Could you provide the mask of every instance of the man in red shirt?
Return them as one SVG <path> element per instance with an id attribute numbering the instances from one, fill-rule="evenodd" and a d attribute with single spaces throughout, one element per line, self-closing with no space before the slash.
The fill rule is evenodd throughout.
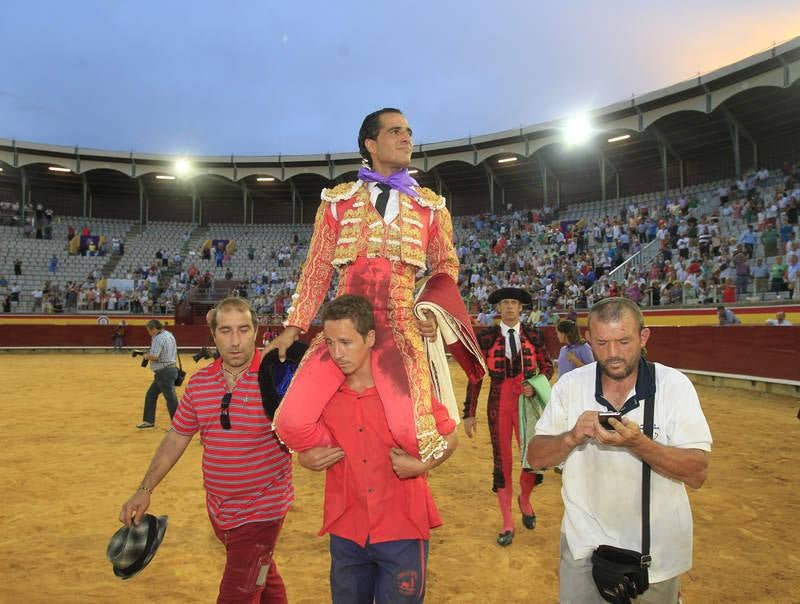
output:
<path id="1" fill-rule="evenodd" d="M 394 402 L 380 400 L 373 380 L 372 351 L 375 341 L 375 321 L 370 303 L 361 296 L 344 295 L 329 303 L 322 311 L 323 333 L 329 357 L 345 376 L 345 381 L 317 418 L 307 426 L 277 424 L 280 437 L 299 453 L 300 464 L 312 470 L 327 470 L 323 524 L 320 534 L 330 533 L 332 600 L 334 604 L 382 603 L 395 601 L 422 602 L 425 594 L 429 530 L 442 524 L 426 479 L 426 473 L 449 457 L 457 444 L 456 424 L 442 404 L 434 399 L 432 407 L 437 429 L 447 442 L 447 449 L 441 457 L 424 462 L 400 448 L 389 429 L 385 408 Z"/>
<path id="2" fill-rule="evenodd" d="M 138 525 L 149 506 L 152 492 L 181 456 L 196 432 L 200 432 L 203 448 L 202 469 L 208 512 L 215 533 L 225 546 L 227 558 L 217 604 L 287 603 L 285 588 L 273 558 L 273 551 L 285 516 L 294 498 L 291 476 L 291 456 L 275 436 L 270 418 L 265 414 L 258 379 L 261 355 L 255 348 L 257 319 L 246 299 L 230 297 L 221 301 L 207 317 L 220 358 L 191 377 L 172 421 L 172 427 L 162 441 L 136 493 L 123 505 L 119 520 L 130 527 L 131 522 Z"/>

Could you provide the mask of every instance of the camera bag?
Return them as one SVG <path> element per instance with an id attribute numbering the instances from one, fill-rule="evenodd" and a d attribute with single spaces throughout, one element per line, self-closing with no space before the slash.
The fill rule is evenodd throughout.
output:
<path id="1" fill-rule="evenodd" d="M 186 372 L 182 369 L 182 365 L 179 351 L 176 355 L 178 363 L 178 372 L 174 384 L 177 388 L 181 386 L 186 376 Z"/>

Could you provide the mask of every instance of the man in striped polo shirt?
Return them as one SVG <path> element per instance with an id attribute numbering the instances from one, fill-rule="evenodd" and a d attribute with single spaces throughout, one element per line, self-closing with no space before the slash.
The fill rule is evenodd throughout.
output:
<path id="1" fill-rule="evenodd" d="M 150 368 L 153 372 L 154 378 L 145 396 L 143 412 L 143 421 L 136 427 L 140 429 L 153 428 L 155 423 L 155 418 L 158 395 L 163 393 L 171 419 L 174 415 L 178 406 L 178 401 L 175 389 L 175 383 L 178 373 L 176 365 L 177 355 L 177 346 L 175 338 L 169 331 L 165 330 L 163 324 L 157 320 L 149 320 L 146 325 L 147 332 L 151 337 L 151 346 L 148 352 L 144 353 L 143 357 L 150 362 Z"/>
<path id="2" fill-rule="evenodd" d="M 181 456 L 195 433 L 199 431 L 204 445 L 202 467 L 208 512 L 214 532 L 226 547 L 227 559 L 217 603 L 282 603 L 287 601 L 285 588 L 273 558 L 273 551 L 286 514 L 294 498 L 291 476 L 291 456 L 279 442 L 264 411 L 258 380 L 261 355 L 255 348 L 257 320 L 247 300 L 231 296 L 221 301 L 208 318 L 220 359 L 195 373 L 189 381 L 169 431 L 156 452 L 138 490 L 122 507 L 120 521 L 129 526 L 132 522 L 138 525 L 149 506 L 152 492 Z"/>

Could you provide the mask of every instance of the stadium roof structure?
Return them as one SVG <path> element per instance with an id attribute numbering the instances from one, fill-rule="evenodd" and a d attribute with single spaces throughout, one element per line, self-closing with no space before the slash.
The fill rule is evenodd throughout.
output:
<path id="1" fill-rule="evenodd" d="M 469 138 L 415 146 L 411 165 L 419 182 L 444 194 L 455 214 L 586 201 L 661 190 L 738 175 L 752 166 L 774 167 L 800 156 L 800 39 L 796 38 L 707 74 L 588 112 L 592 129 L 588 144 L 570 147 L 563 138 L 568 118 Z M 115 199 L 126 205 L 128 217 L 168 219 L 208 222 L 310 222 L 322 187 L 354 178 L 361 159 L 357 153 L 274 156 L 193 156 L 189 173 L 178 175 L 175 156 L 67 147 L 0 139 L 0 194 L 19 191 L 14 197 L 37 201 L 37 192 L 51 199 L 59 194 L 79 198 L 83 215 L 121 214 Z M 69 173 L 50 171 L 51 165 L 69 169 Z M 147 210 L 153 206 L 163 206 L 161 214 Z M 628 135 L 626 139 L 612 142 L 607 139 Z"/>

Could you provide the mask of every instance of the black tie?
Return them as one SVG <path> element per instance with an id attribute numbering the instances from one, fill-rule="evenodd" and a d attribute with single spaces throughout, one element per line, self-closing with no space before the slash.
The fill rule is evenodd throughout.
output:
<path id="1" fill-rule="evenodd" d="M 381 191 L 376 200 L 375 207 L 379 214 L 383 217 L 385 214 L 385 212 L 388 201 L 391 188 L 389 185 L 382 183 L 376 183 L 377 186 Z"/>
<path id="2" fill-rule="evenodd" d="M 515 333 L 515 329 L 509 329 L 508 332 L 509 344 L 511 355 L 511 367 L 508 373 L 509 376 L 516 376 L 519 372 L 518 361 L 519 363 L 519 356 L 516 344 Z"/>

